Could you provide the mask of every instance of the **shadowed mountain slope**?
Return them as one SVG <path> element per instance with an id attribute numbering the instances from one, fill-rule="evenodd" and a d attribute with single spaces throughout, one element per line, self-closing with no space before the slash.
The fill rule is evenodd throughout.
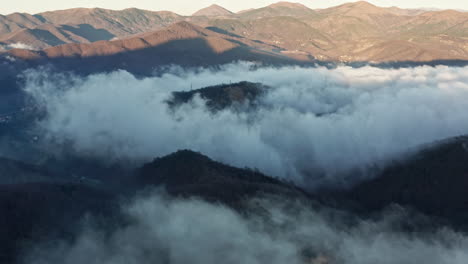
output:
<path id="1" fill-rule="evenodd" d="M 390 166 L 374 179 L 363 183 L 353 188 L 349 194 L 349 197 L 371 211 L 379 210 L 392 204 L 398 204 L 411 207 L 429 215 L 437 216 L 447 220 L 455 226 L 466 229 L 468 221 L 468 197 L 465 193 L 468 189 L 468 137 L 462 137 L 436 143 L 417 153 L 408 159 Z"/>
<path id="2" fill-rule="evenodd" d="M 149 74 L 158 66 L 170 64 L 176 64 L 184 66 L 209 66 L 223 64 L 239 60 L 256 61 L 267 63 L 291 63 L 295 60 L 273 52 L 274 47 L 244 39 L 211 31 L 186 22 L 179 22 L 165 29 L 128 39 L 112 41 L 101 41 L 90 44 L 68 44 L 50 48 L 40 51 L 32 51 L 16 49 L 9 51 L 10 55 L 27 61 L 32 64 L 52 63 L 62 69 L 76 70 L 80 72 L 89 73 L 124 69 L 139 74 Z"/>
<path id="3" fill-rule="evenodd" d="M 137 170 L 136 174 L 120 182 L 121 186 L 113 189 L 106 188 L 106 181 L 99 185 L 91 185 L 84 181 L 71 184 L 34 183 L 14 184 L 0 184 L 0 226 L 5 227 L 0 229 L 0 263 L 19 263 L 17 257 L 21 255 L 22 250 L 41 241 L 46 242 L 57 238 L 66 239 L 73 239 L 85 215 L 90 214 L 99 219 L 103 224 L 103 228 L 107 229 L 125 222 L 118 213 L 119 203 L 122 199 L 128 200 L 133 198 L 135 193 L 148 188 L 165 187 L 170 194 L 181 196 L 195 196 L 205 200 L 221 202 L 236 209 L 241 210 L 245 209 L 244 201 L 248 198 L 266 195 L 274 195 L 279 196 L 283 199 L 306 199 L 307 195 L 300 189 L 252 170 L 235 168 L 213 161 L 207 157 L 191 151 L 180 151 L 163 158 L 159 158 Z M 6 165 L 0 161 L 0 168 Z M 16 173 L 23 174 L 22 170 Z"/>
<path id="4" fill-rule="evenodd" d="M 24 13 L 15 13 L 5 16 L 0 14 L 0 33 L 1 35 L 13 32 L 20 29 L 26 28 L 30 28 L 43 24 L 44 21 L 32 15 Z"/>
<path id="5" fill-rule="evenodd" d="M 0 230 L 0 263 L 18 263 L 23 249 L 40 241 L 47 241 L 58 237 L 63 238 L 71 238 L 71 234 L 78 229 L 79 223 L 86 213 L 91 213 L 95 215 L 111 215 L 111 211 L 118 206 L 112 200 L 110 195 L 100 190 L 81 185 L 67 184 L 33 183 L 24 183 L 26 184 L 0 185 Z"/>
<path id="6" fill-rule="evenodd" d="M 70 25 L 55 26 L 50 24 L 44 24 L 31 28 L 24 28 L 2 36 L 0 36 L 0 41 L 4 43 L 4 45 L 10 45 L 14 46 L 19 43 L 22 44 L 27 45 L 35 49 L 42 49 L 54 46 L 56 46 L 68 43 L 88 43 L 103 40 L 110 40 L 115 36 L 104 29 L 97 29 L 87 24 L 82 24 L 70 26 Z"/>
<path id="7" fill-rule="evenodd" d="M 0 157 L 0 184 L 18 184 L 36 182 L 57 182 L 61 179 L 44 169 L 38 166 L 29 165 L 22 162 L 12 160 Z"/>
<path id="8" fill-rule="evenodd" d="M 307 197 L 305 192 L 293 186 L 250 169 L 241 169 L 226 165 L 216 162 L 205 156 L 192 151 L 183 150 L 162 158 L 155 159 L 152 163 L 147 164 L 143 166 L 137 178 L 137 183 L 144 185 L 165 186 L 169 193 L 177 195 L 188 196 L 197 196 L 205 199 L 222 202 L 238 208 L 243 200 L 249 197 L 268 195 L 277 195 L 287 199 L 293 198 L 294 199 Z"/>
<path id="9" fill-rule="evenodd" d="M 183 17 L 171 12 L 163 11 L 156 12 L 132 8 L 119 11 L 97 8 L 90 9 L 84 8 L 71 9 L 46 12 L 34 15 L 16 13 L 6 16 L 0 16 L 0 41 L 7 44 L 22 43 L 30 45 L 36 48 L 45 48 L 66 43 L 88 43 L 101 40 L 109 40 L 115 37 L 122 38 L 128 37 L 132 35 L 157 30 L 163 28 L 177 21 L 181 21 Z M 58 38 L 61 42 L 54 40 Z"/>
<path id="10" fill-rule="evenodd" d="M 117 36 L 122 37 L 156 30 L 181 20 L 181 16 L 171 12 L 165 11 L 150 11 L 133 8 L 126 9 L 118 11 L 98 8 L 89 9 L 83 8 L 76 9 L 72 9 L 49 12 L 41 13 L 35 16 L 40 17 L 47 22 L 58 25 L 71 25 L 88 24 L 99 29 L 104 29 Z"/>
<path id="11" fill-rule="evenodd" d="M 122 198 L 129 199 L 137 192 L 148 188 L 163 187 L 172 195 L 184 197 L 194 196 L 209 201 L 219 202 L 241 211 L 247 208 L 245 202 L 250 198 L 266 196 L 275 196 L 287 201 L 302 200 L 306 205 L 315 206 L 324 204 L 353 211 L 357 209 L 361 215 L 377 213 L 389 205 L 398 204 L 415 209 L 440 220 L 424 222 L 430 228 L 441 223 L 462 230 L 468 230 L 466 225 L 468 204 L 465 193 L 468 187 L 468 150 L 468 141 L 465 136 L 439 143 L 425 149 L 406 161 L 389 166 L 379 177 L 359 185 L 349 191 L 323 196 L 319 195 L 313 196 L 291 184 L 267 176 L 257 171 L 237 168 L 214 161 L 200 153 L 184 150 L 154 160 L 122 178 L 119 186 L 103 188 L 108 184 L 103 176 L 101 184 L 93 185 L 84 181 L 72 184 L 62 183 L 42 183 L 0 184 L 0 226 L 9 228 L 0 228 L 0 263 L 14 263 L 19 252 L 27 245 L 56 237 L 73 239 L 73 232 L 80 226 L 79 221 L 88 213 L 101 217 L 107 228 L 122 222 L 118 213 L 118 203 Z M 37 173 L 42 176 L 43 169 L 10 161 L 0 160 L 0 171 L 13 173 L 16 177 L 37 180 L 27 175 Z M 416 219 L 407 219 L 409 224 L 422 224 Z"/>

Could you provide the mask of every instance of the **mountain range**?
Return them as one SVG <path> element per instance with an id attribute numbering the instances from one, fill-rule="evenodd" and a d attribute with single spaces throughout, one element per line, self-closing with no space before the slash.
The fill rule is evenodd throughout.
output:
<path id="1" fill-rule="evenodd" d="M 52 64 L 63 70 L 69 70 L 85 74 L 123 69 L 139 75 L 148 75 L 154 72 L 155 68 L 166 65 L 175 64 L 183 66 L 208 66 L 224 64 L 239 60 L 248 61 L 259 61 L 272 64 L 295 63 L 294 59 L 275 52 L 276 47 L 262 42 L 256 42 L 249 39 L 220 33 L 183 21 L 178 22 L 158 31 L 141 34 L 135 37 L 109 41 L 102 41 L 91 43 L 76 43 L 56 46 L 40 50 L 13 49 L 9 51 L 8 55 L 28 62 L 29 67 L 35 65 Z"/>
<path id="2" fill-rule="evenodd" d="M 20 13 L 0 16 L 0 264 L 81 263 L 279 263 L 346 264 L 403 263 L 454 264 L 465 263 L 468 240 L 468 140 L 465 107 L 468 102 L 467 70 L 468 60 L 468 13 L 463 11 L 384 8 L 361 1 L 323 9 L 311 9 L 299 3 L 281 2 L 264 7 L 234 12 L 214 4 L 185 17 L 169 11 L 151 11 L 132 8 L 117 11 L 98 8 L 80 8 L 32 14 Z"/>
<path id="3" fill-rule="evenodd" d="M 164 36 L 176 22 L 190 23 L 193 27 L 209 36 L 217 33 L 218 38 L 228 39 L 250 50 L 255 49 L 300 61 L 341 61 L 345 62 L 368 61 L 382 62 L 403 61 L 468 60 L 468 13 L 454 10 L 433 11 L 380 7 L 361 1 L 324 9 L 315 10 L 296 3 L 281 2 L 262 8 L 243 11 L 236 13 L 214 4 L 197 12 L 190 16 L 182 16 L 167 11 L 157 12 L 135 9 L 135 8 L 116 11 L 97 8 L 91 9 L 73 9 L 47 12 L 33 15 L 16 13 L 0 17 L 0 43 L 5 50 L 15 48 L 44 49 L 47 55 L 70 57 L 77 55 L 77 49 L 80 56 L 103 55 L 154 46 L 163 43 Z M 137 43 L 151 35 L 161 36 L 161 40 L 127 46 L 121 43 Z M 186 35 L 178 34 L 177 39 L 193 39 L 193 31 Z M 35 56 L 29 55 L 25 58 L 30 58 Z M 49 49 L 56 46 L 61 48 Z M 216 44 L 214 50 L 219 49 Z"/>
<path id="4" fill-rule="evenodd" d="M 122 201 L 129 201 L 142 194 L 162 189 L 171 201 L 207 201 L 211 204 L 232 210 L 242 216 L 263 215 L 261 226 L 267 226 L 276 219 L 264 213 L 269 211 L 256 199 L 266 199 L 273 203 L 278 201 L 293 209 L 300 204 L 301 209 L 297 217 L 304 211 L 333 212 L 331 221 L 344 218 L 343 227 L 353 226 L 354 221 L 372 222 L 374 218 L 386 218 L 389 210 L 405 211 L 404 216 L 398 228 L 411 235 L 449 229 L 465 234 L 468 230 L 467 198 L 466 193 L 468 186 L 468 136 L 450 138 L 418 147 L 403 158 L 389 161 L 384 168 L 373 171 L 376 175 L 345 187 L 310 189 L 281 178 L 272 177 L 255 169 L 236 167 L 216 161 L 201 153 L 189 150 L 182 150 L 136 165 L 125 160 L 101 158 L 64 151 L 57 155 L 48 154 L 34 138 L 31 129 L 43 116 L 39 108 L 30 106 L 0 118 L 0 137 L 22 153 L 16 158 L 8 157 L 0 158 L 0 226 L 0 263 L 25 263 L 23 259 L 35 245 L 53 246 L 61 241 L 76 241 L 85 222 L 90 221 L 101 228 L 103 234 L 111 233 L 116 229 L 128 227 L 133 222 L 121 209 Z M 202 98 L 213 115 L 220 111 L 230 109 L 241 115 L 261 107 L 261 98 L 274 88 L 263 84 L 244 81 L 181 91 L 174 91 L 167 101 L 168 111 L 174 111 L 185 104 L 191 104 L 196 96 Z M 164 39 L 171 43 L 181 35 L 193 34 L 193 38 L 216 44 L 218 48 L 224 47 L 217 56 L 221 58 L 232 49 L 253 52 L 239 43 L 234 43 L 223 35 L 186 22 L 180 22 L 158 32 L 140 36 L 141 41 L 134 45 Z M 63 59 L 64 48 L 75 47 L 73 56 L 84 56 L 68 60 L 69 65 L 86 62 L 92 73 L 94 59 L 88 60 L 81 52 L 97 44 L 73 44 L 54 47 L 40 51 L 28 51 L 46 59 L 55 55 Z M 107 60 L 122 58 L 133 66 L 144 57 L 138 58 L 133 65 L 131 59 L 136 56 L 134 52 L 124 51 L 127 57 L 113 55 L 105 56 Z M 208 214 L 198 213 L 196 219 L 189 219 L 196 230 L 200 222 L 209 222 L 212 216 Z M 128 39 L 113 41 L 117 48 L 125 48 L 132 44 Z M 178 50 L 164 49 L 169 56 L 187 47 L 184 39 Z M 158 223 L 158 218 L 153 218 L 149 223 Z M 115 60 L 111 60 L 106 67 L 111 67 Z M 310 177 L 320 176 L 311 171 Z M 302 263 L 330 263 L 305 261 Z M 249 41 L 238 37 L 238 41 Z M 112 94 L 106 100 L 113 100 Z M 327 252 L 332 256 L 336 252 Z M 1 144 L 4 149 L 8 144 Z"/>
<path id="5" fill-rule="evenodd" d="M 463 174 L 466 169 L 466 138 L 455 138 L 448 141 L 439 143 L 414 155 L 412 159 L 389 167 L 382 175 L 374 180 L 365 181 L 349 190 L 342 190 L 332 193 L 310 193 L 290 183 L 273 178 L 254 170 L 237 168 L 214 161 L 200 153 L 187 150 L 181 150 L 167 156 L 157 158 L 129 173 L 123 173 L 118 185 L 110 188 L 105 176 L 96 181 L 83 179 L 64 182 L 65 174 L 61 176 L 61 181 L 45 167 L 33 166 L 6 159 L 0 160 L 0 171 L 14 171 L 18 181 L 0 185 L 0 223 L 8 228 L 1 229 L 0 244 L 0 262 L 5 263 L 20 263 L 18 258 L 24 249 L 35 243 L 58 239 L 74 239 L 74 231 L 80 224 L 81 217 L 92 215 L 109 230 L 117 226 L 125 225 L 126 221 L 118 210 L 119 201 L 130 198 L 145 189 L 164 188 L 172 197 L 195 198 L 224 205 L 242 213 L 251 214 L 262 213 L 261 208 L 253 207 L 250 199 L 258 197 L 276 197 L 287 203 L 296 204 L 300 202 L 304 208 L 335 209 L 346 215 L 357 215 L 367 220 L 375 214 L 384 213 L 386 208 L 398 205 L 419 210 L 426 215 L 415 214 L 412 218 L 405 219 L 408 229 L 422 230 L 427 229 L 431 230 L 440 226 L 449 226 L 458 230 L 467 230 L 466 202 L 464 193 L 468 183 Z M 454 165 L 457 171 L 452 177 L 445 179 L 445 169 Z M 71 163 L 68 170 L 76 170 L 80 165 Z M 433 172 L 430 176 L 425 176 L 428 170 Z M 424 224 L 426 217 L 433 219 Z M 437 155 L 437 162 L 433 165 L 433 159 Z M 114 172 L 110 168 L 106 173 Z M 29 182 L 22 181 L 27 177 Z"/>

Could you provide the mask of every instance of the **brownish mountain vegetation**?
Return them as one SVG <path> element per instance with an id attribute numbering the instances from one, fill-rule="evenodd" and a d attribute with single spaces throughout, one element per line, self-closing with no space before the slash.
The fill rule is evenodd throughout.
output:
<path id="1" fill-rule="evenodd" d="M 36 63 L 52 62 L 62 69 L 67 69 L 84 73 L 89 73 L 122 69 L 138 74 L 150 74 L 155 67 L 170 64 L 174 64 L 186 66 L 206 66 L 223 64 L 239 60 L 264 62 L 269 63 L 292 63 L 293 59 L 275 52 L 276 47 L 244 38 L 220 33 L 185 22 L 179 22 L 164 29 L 120 40 L 108 41 L 100 41 L 93 43 L 76 43 L 57 46 L 38 51 L 19 49 L 14 49 L 9 51 L 10 56 Z"/>
<path id="2" fill-rule="evenodd" d="M 230 19 L 213 19 L 210 23 L 214 26 L 241 36 L 273 44 L 286 50 L 287 54 L 307 54 L 321 60 L 344 61 L 419 61 L 468 59 L 468 13 L 450 10 L 425 12 L 420 10 L 407 10 L 396 8 L 381 8 L 366 2 L 356 2 L 320 10 L 312 10 L 297 6 L 294 10 L 302 10 L 295 13 L 282 11 L 281 15 L 272 16 L 262 15 L 253 18 L 250 14 L 258 12 L 265 14 L 266 10 L 271 14 L 275 8 L 271 7 L 244 12 Z M 283 3 L 279 5 L 284 10 L 293 10 Z"/>
<path id="3" fill-rule="evenodd" d="M 89 9 L 83 8 L 72 9 L 47 12 L 34 15 L 16 13 L 6 16 L 0 16 L 0 41 L 6 44 L 15 43 L 22 43 L 36 47 L 43 48 L 68 43 L 87 43 L 102 40 L 109 40 L 113 38 L 124 38 L 136 34 L 157 30 L 165 27 L 175 22 L 182 20 L 182 16 L 166 11 L 155 12 L 133 8 L 117 11 L 98 8 Z"/>
<path id="4" fill-rule="evenodd" d="M 131 38 L 134 43 L 143 34 L 152 34 L 153 31 L 163 29 L 176 22 L 186 21 L 228 36 L 256 50 L 260 45 L 270 51 L 275 50 L 278 54 L 306 61 L 313 59 L 328 61 L 374 61 L 378 62 L 401 61 L 468 60 L 468 13 L 451 10 L 433 11 L 380 7 L 361 1 L 319 10 L 313 10 L 301 4 L 282 2 L 262 8 L 233 13 L 219 6 L 215 5 L 203 9 L 188 18 L 169 12 L 155 12 L 136 9 L 117 11 L 102 9 L 75 9 L 47 12 L 35 15 L 17 13 L 6 16 L 0 16 L 0 44 L 24 43 L 40 49 L 70 43 L 87 43 L 104 40 Z M 115 53 L 119 45 L 127 40 L 119 42 L 109 42 L 107 53 Z M 74 45 L 62 49 L 76 49 Z M 97 46 L 107 46 L 102 43 Z M 86 45 L 81 47 L 88 49 Z"/>

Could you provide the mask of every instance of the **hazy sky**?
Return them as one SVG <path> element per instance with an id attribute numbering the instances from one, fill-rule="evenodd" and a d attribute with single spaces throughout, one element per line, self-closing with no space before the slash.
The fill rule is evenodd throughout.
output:
<path id="1" fill-rule="evenodd" d="M 0 14 L 7 14 L 15 12 L 21 12 L 36 13 L 44 11 L 70 8 L 77 7 L 99 7 L 113 9 L 121 9 L 134 7 L 151 10 L 170 10 L 185 15 L 190 14 L 199 9 L 215 3 L 223 6 L 233 11 L 239 11 L 244 9 L 261 7 L 278 1 L 272 0 L 197 0 L 116 0 L 43 0 L 39 1 L 29 0 L 1 0 L 0 10 Z M 368 1 L 380 6 L 397 6 L 407 8 L 429 7 L 433 8 L 452 9 L 464 9 L 468 10 L 468 1 L 464 0 L 370 0 Z M 351 1 L 341 0 L 298 0 L 293 2 L 299 2 L 313 8 L 320 8 L 332 6 Z"/>

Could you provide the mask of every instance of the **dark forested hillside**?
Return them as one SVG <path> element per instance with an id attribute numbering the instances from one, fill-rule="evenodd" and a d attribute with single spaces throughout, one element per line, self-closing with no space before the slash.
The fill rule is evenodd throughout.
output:
<path id="1" fill-rule="evenodd" d="M 250 106 L 255 105 L 260 96 L 267 91 L 268 87 L 260 83 L 241 82 L 239 83 L 223 84 L 189 91 L 177 92 L 173 92 L 173 98 L 168 101 L 169 106 L 176 107 L 182 104 L 187 103 L 197 95 L 206 101 L 207 106 L 212 110 L 221 110 L 234 105 L 241 106 L 245 105 L 246 103 Z"/>
<path id="2" fill-rule="evenodd" d="M 411 207 L 430 215 L 438 216 L 450 221 L 456 226 L 466 228 L 468 219 L 468 197 L 466 193 L 468 189 L 468 137 L 461 137 L 437 143 L 430 147 L 426 147 L 409 159 L 394 164 L 385 169 L 379 176 L 372 180 L 363 183 L 357 186 L 349 193 L 349 197 L 370 210 L 378 210 L 393 204 Z"/>

